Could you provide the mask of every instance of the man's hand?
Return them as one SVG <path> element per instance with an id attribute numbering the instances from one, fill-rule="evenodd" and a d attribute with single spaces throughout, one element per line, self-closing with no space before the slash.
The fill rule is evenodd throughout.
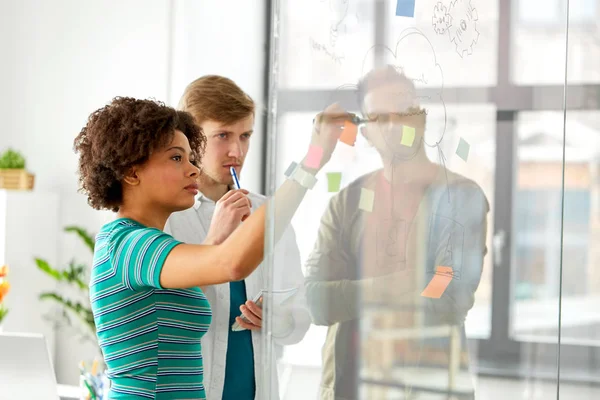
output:
<path id="1" fill-rule="evenodd" d="M 228 191 L 222 198 L 217 201 L 215 210 L 212 219 L 208 234 L 204 244 L 216 245 L 222 243 L 239 225 L 243 221 L 251 214 L 251 200 L 247 197 L 248 191 L 243 189 Z"/>
<path id="2" fill-rule="evenodd" d="M 262 327 L 262 309 L 252 301 L 248 300 L 245 304 L 240 306 L 240 310 L 245 317 L 249 322 L 246 321 L 240 317 L 236 317 L 236 320 L 241 327 L 246 329 L 253 330 L 260 330 Z"/>

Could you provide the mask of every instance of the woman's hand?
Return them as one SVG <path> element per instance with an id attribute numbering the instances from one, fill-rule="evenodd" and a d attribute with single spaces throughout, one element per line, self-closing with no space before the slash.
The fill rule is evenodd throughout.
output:
<path id="1" fill-rule="evenodd" d="M 217 201 L 208 234 L 204 244 L 215 245 L 222 243 L 239 225 L 243 221 L 250 215 L 252 205 L 250 199 L 247 197 L 248 191 L 244 189 L 229 190 L 222 198 Z"/>
<path id="2" fill-rule="evenodd" d="M 311 158 L 309 153 L 304 159 L 302 163 L 304 168 L 315 173 L 319 171 L 330 159 L 346 122 L 350 120 L 350 115 L 336 103 L 327 107 L 323 112 L 318 114 L 314 120 L 311 141 L 311 148 L 318 148 L 321 153 L 319 164 L 317 168 L 307 164 L 307 159 Z"/>

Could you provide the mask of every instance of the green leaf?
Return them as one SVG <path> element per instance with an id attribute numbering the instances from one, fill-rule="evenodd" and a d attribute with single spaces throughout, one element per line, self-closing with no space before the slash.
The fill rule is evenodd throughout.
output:
<path id="1" fill-rule="evenodd" d="M 94 251 L 95 243 L 93 236 L 84 229 L 80 227 L 74 226 L 68 226 L 64 228 L 65 232 L 72 232 L 77 234 L 82 240 L 90 250 L 93 254 Z"/>
<path id="2" fill-rule="evenodd" d="M 91 308 L 84 305 L 79 302 L 75 303 L 54 292 L 44 292 L 39 295 L 40 300 L 50 300 L 54 301 L 63 306 L 63 316 L 70 324 L 70 320 L 67 311 L 68 310 L 72 312 L 83 322 L 95 333 L 95 324 L 93 320 L 93 316 Z M 90 321 L 90 315 L 92 316 Z"/>
<path id="3" fill-rule="evenodd" d="M 44 272 L 51 277 L 58 281 L 62 281 L 63 280 L 63 276 L 62 272 L 55 269 L 49 265 L 47 261 L 44 260 L 39 258 L 35 258 L 35 261 L 37 265 L 38 269 L 39 269 Z"/>
<path id="4" fill-rule="evenodd" d="M 54 302 L 60 305 L 61 319 L 69 325 L 73 325 L 72 322 L 75 318 L 79 319 L 89 331 L 90 335 L 95 341 L 96 333 L 95 324 L 91 308 L 88 303 L 84 304 L 70 299 L 54 292 L 46 292 L 39 295 L 40 300 Z M 64 269 L 57 269 L 50 266 L 47 261 L 37 258 L 35 260 L 38 268 L 49 276 L 58 281 L 65 282 L 76 287 L 80 290 L 87 294 L 89 287 L 87 283 L 87 275 L 89 268 L 87 265 L 78 263 L 72 259 Z M 77 226 L 68 226 L 64 228 L 65 232 L 75 233 L 84 243 L 89 250 L 93 253 L 95 242 L 93 236 L 84 229 Z"/>
<path id="5" fill-rule="evenodd" d="M 84 265 L 78 265 L 73 261 L 71 261 L 67 269 L 63 270 L 59 270 L 52 267 L 43 259 L 36 258 L 35 260 L 37 267 L 55 280 L 68 283 L 76 286 L 80 289 L 86 291 L 88 290 L 88 286 L 85 282 L 85 274 L 87 267 Z"/>
<path id="6" fill-rule="evenodd" d="M 71 261 L 67 270 L 62 271 L 63 276 L 65 281 L 69 282 L 68 283 L 77 285 L 80 289 L 84 290 L 88 290 L 88 285 L 84 282 L 85 276 L 85 272 L 87 268 L 85 265 L 76 265 L 74 261 Z"/>
<path id="7" fill-rule="evenodd" d="M 5 318 L 8 313 L 8 308 L 6 308 L 6 306 L 0 304 L 0 324 L 4 318 Z"/>

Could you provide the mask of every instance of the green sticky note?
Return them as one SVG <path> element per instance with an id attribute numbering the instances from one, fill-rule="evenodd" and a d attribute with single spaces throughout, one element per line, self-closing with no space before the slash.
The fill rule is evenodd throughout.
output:
<path id="1" fill-rule="evenodd" d="M 337 192 L 340 190 L 342 174 L 339 172 L 328 172 L 327 174 L 328 188 L 328 192 Z"/>
<path id="2" fill-rule="evenodd" d="M 402 135 L 401 144 L 406 146 L 408 147 L 412 147 L 415 137 L 415 128 L 408 126 L 403 126 L 403 130 Z"/>
<path id="3" fill-rule="evenodd" d="M 467 162 L 470 149 L 470 145 L 461 137 L 456 151 L 456 154 L 466 162 Z"/>
<path id="4" fill-rule="evenodd" d="M 371 190 L 363 188 L 361 188 L 361 194 L 359 203 L 359 207 L 360 209 L 368 212 L 372 212 L 373 208 L 374 198 L 374 192 Z"/>

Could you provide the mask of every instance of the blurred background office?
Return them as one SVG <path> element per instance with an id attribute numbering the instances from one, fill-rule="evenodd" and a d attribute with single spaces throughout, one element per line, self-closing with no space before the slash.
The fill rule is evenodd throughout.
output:
<path id="1" fill-rule="evenodd" d="M 15 149 L 25 158 L 27 172 L 36 176 L 32 186 L 0 191 L 0 265 L 9 264 L 10 291 L 3 300 L 10 313 L 0 322 L 2 331 L 45 333 L 59 383 L 78 384 L 78 363 L 98 355 L 93 336 L 83 334 L 86 327 L 70 314 L 72 324 L 66 324 L 57 303 L 39 298 L 40 293 L 53 292 L 86 306 L 85 291 L 41 271 L 37 257 L 57 268 L 91 264 L 91 254 L 76 233 L 63 231 L 73 225 L 93 234 L 114 215 L 91 209 L 77 189 L 76 162 L 71 144 L 90 113 L 116 96 L 153 97 L 175 107 L 187 83 L 204 74 L 219 74 L 233 79 L 259 103 L 253 143 L 242 178 L 244 187 L 268 195 L 284 179 L 283 172 L 309 143 L 312 118 L 334 100 L 359 113 L 354 85 L 378 56 L 396 62 L 412 75 L 429 111 L 426 138 L 429 159 L 480 184 L 490 204 L 482 277 L 465 324 L 471 360 L 471 375 L 477 399 L 600 399 L 600 255 L 600 0 L 236 0 L 20 1 L 0 0 L 0 89 L 0 151 Z M 315 188 L 309 193 L 292 221 L 304 263 L 315 244 L 321 214 L 336 191 L 328 180 L 338 175 L 341 189 L 363 174 L 382 167 L 374 150 L 359 134 L 355 146 L 340 145 Z M 301 343 L 284 348 L 280 359 L 280 394 L 282 399 L 316 399 L 322 368 L 321 350 L 327 328 L 313 325 Z M 460 378 L 449 388 L 450 366 L 418 382 L 369 378 L 370 398 L 405 398 L 404 386 L 411 385 L 414 399 L 461 398 Z"/>

